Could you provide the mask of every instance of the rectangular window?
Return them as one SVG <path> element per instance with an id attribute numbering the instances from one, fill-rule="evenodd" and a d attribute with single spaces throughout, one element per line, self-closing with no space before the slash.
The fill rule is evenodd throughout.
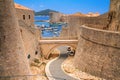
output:
<path id="1" fill-rule="evenodd" d="M 25 20 L 25 15 L 23 15 L 23 20 Z"/>
<path id="2" fill-rule="evenodd" d="M 31 18 L 30 14 L 29 16 L 29 20 Z"/>

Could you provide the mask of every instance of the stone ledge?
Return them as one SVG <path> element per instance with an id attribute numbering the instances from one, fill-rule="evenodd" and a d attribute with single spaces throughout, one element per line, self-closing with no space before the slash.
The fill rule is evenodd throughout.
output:
<path id="1" fill-rule="evenodd" d="M 100 44 L 107 46 L 116 48 L 120 49 L 120 43 L 119 45 L 120 41 L 120 33 L 119 32 L 109 31 L 97 29 L 92 28 L 84 26 L 81 26 L 80 29 L 80 33 L 81 31 L 80 36 L 81 37 L 85 39 L 95 43 Z"/>

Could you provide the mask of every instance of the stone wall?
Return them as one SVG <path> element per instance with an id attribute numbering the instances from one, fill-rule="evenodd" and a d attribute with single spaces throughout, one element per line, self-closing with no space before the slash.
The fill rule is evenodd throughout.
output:
<path id="1" fill-rule="evenodd" d="M 0 80 L 32 80 L 31 77 L 26 77 L 28 76 L 24 77 L 24 76 L 22 77 L 18 77 L 18 75 L 31 75 L 29 64 L 25 54 L 23 42 L 20 34 L 20 31 L 17 19 L 16 20 L 16 15 L 14 14 L 16 14 L 14 6 L 14 4 L 13 0 L 0 0 Z"/>
<path id="2" fill-rule="evenodd" d="M 107 26 L 106 22 L 107 24 L 107 18 L 108 14 L 106 13 L 97 17 L 88 17 L 74 16 L 69 16 L 68 21 L 70 26 L 71 25 L 74 23 L 74 27 L 75 26 L 79 24 L 79 26 L 84 25 L 94 28 L 102 29 Z"/>
<path id="3" fill-rule="evenodd" d="M 31 64 L 31 60 L 32 62 L 35 58 L 39 58 L 40 56 L 40 51 L 41 53 L 40 48 L 38 41 L 40 37 L 40 30 L 39 29 L 34 27 L 34 12 L 32 10 L 26 9 L 22 9 L 16 8 L 16 13 L 18 20 L 20 28 L 20 30 L 24 46 L 25 50 L 25 52 L 26 56 L 25 56 L 30 62 Z M 23 19 L 23 14 L 25 17 L 25 19 Z"/>
<path id="4" fill-rule="evenodd" d="M 67 30 L 65 29 L 63 29 L 61 33 L 61 37 L 67 36 L 67 35 L 71 37 L 78 37 L 78 35 L 80 31 L 79 32 L 79 28 L 81 25 L 85 25 L 93 28 L 104 29 L 107 25 L 107 13 L 98 17 L 88 17 L 74 16 L 68 16 L 67 20 L 68 22 L 67 28 L 68 27 L 67 29 L 69 30 L 67 32 L 63 30 Z M 64 31 L 64 36 L 63 34 Z"/>
<path id="5" fill-rule="evenodd" d="M 50 12 L 50 16 L 49 14 L 50 18 L 50 22 L 52 23 L 56 22 L 54 23 L 58 22 L 61 22 L 61 17 L 64 15 L 62 13 L 54 12 Z"/>
<path id="6" fill-rule="evenodd" d="M 68 34 L 69 36 L 68 31 L 68 27 L 64 27 L 63 25 L 60 35 L 60 37 L 70 38 L 69 37 Z"/>
<path id="7" fill-rule="evenodd" d="M 78 37 L 78 28 L 80 25 L 79 17 L 75 17 L 69 16 L 68 19 L 68 32 L 69 36 L 74 37 Z"/>
<path id="8" fill-rule="evenodd" d="M 109 12 L 108 19 L 108 23 L 107 30 L 118 31 L 120 31 L 120 0 L 111 0 L 110 11 Z"/>
<path id="9" fill-rule="evenodd" d="M 41 53 L 40 46 L 38 40 L 39 42 L 40 33 L 39 29 L 27 27 L 28 26 L 20 26 L 20 30 L 23 42 L 25 50 L 26 57 L 29 61 L 31 64 L 31 60 L 32 62 L 35 58 L 39 59 L 41 55 Z"/>
<path id="10" fill-rule="evenodd" d="M 19 21 L 23 21 L 27 26 L 34 27 L 34 11 L 30 10 L 27 10 L 16 8 L 16 14 Z"/>
<path id="11" fill-rule="evenodd" d="M 106 22 L 107 24 L 107 15 L 104 17 L 100 17 L 102 16 L 96 17 L 81 17 L 80 20 L 80 25 L 84 25 L 94 28 L 101 29 L 105 29 L 103 28 L 107 26 Z"/>
<path id="12" fill-rule="evenodd" d="M 96 29 L 83 26 L 78 30 L 80 30 L 79 39 L 77 50 L 74 60 L 75 64 L 77 67 L 78 68 L 83 71 L 99 77 L 104 78 L 108 80 L 119 80 L 120 78 L 120 62 L 119 64 L 120 60 L 120 43 L 119 45 L 120 39 L 120 33 L 116 32 L 100 30 Z"/>

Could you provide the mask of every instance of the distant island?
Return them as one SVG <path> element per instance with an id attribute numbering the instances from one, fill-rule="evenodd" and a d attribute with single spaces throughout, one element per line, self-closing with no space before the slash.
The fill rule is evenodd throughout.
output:
<path id="1" fill-rule="evenodd" d="M 39 15 L 44 16 L 48 16 L 50 12 L 55 12 L 60 13 L 57 11 L 49 9 L 46 9 L 38 12 L 35 12 L 35 16 L 41 16 Z"/>

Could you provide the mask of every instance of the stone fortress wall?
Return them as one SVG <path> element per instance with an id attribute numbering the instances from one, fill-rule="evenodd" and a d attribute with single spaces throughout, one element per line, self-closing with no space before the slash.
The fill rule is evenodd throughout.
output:
<path id="1" fill-rule="evenodd" d="M 49 17 L 50 15 L 50 22 L 52 23 L 61 22 L 61 18 L 64 14 L 57 12 L 50 12 Z"/>
<path id="2" fill-rule="evenodd" d="M 34 14 L 33 10 L 31 10 L 25 7 L 18 4 L 15 5 L 16 9 L 16 13 L 18 20 L 20 28 L 20 30 L 24 46 L 25 50 L 26 57 L 30 62 L 31 64 L 31 60 L 32 62 L 35 58 L 39 58 L 40 56 L 40 51 L 41 53 L 39 42 L 38 41 L 40 37 L 40 30 L 39 29 L 34 27 Z"/>
<path id="3" fill-rule="evenodd" d="M 108 24 L 106 28 L 108 30 L 116 31 L 120 31 L 120 1 L 118 0 L 111 0 L 110 9 L 110 10 L 108 14 Z"/>
<path id="4" fill-rule="evenodd" d="M 31 75 L 28 59 L 26 57 L 25 51 L 22 38 L 21 37 L 19 26 L 18 22 L 16 18 L 16 13 L 13 0 L 1 0 L 0 3 L 0 12 L 1 10 L 0 14 L 1 18 L 0 16 L 0 77 L 1 75 L 0 80 L 33 80 L 29 77 L 16 77 L 18 75 L 29 75 L 27 74 Z M 15 77 L 13 77 L 14 75 Z"/>
<path id="5" fill-rule="evenodd" d="M 78 35 L 80 31 L 79 32 L 79 28 L 81 25 L 85 25 L 93 28 L 104 29 L 107 25 L 107 19 L 108 13 L 101 15 L 97 17 L 91 17 L 77 16 L 69 16 L 65 19 L 68 19 L 65 21 L 69 21 L 68 22 L 67 28 L 63 28 L 62 33 L 61 31 L 61 36 L 59 37 L 64 37 L 69 36 L 74 37 L 78 37 Z M 67 29 L 69 30 L 66 30 Z"/>
<path id="6" fill-rule="evenodd" d="M 23 26 L 20 26 L 20 30 L 23 42 L 23 43 L 25 50 L 26 57 L 30 62 L 30 64 L 32 60 L 33 61 L 36 57 L 37 59 L 40 58 L 41 51 L 40 48 L 39 41 L 38 43 L 39 37 L 39 33 L 40 35 L 39 29 L 32 28 L 31 30 L 31 28 L 27 28 Z"/>
<path id="7" fill-rule="evenodd" d="M 22 21 L 23 22 L 30 27 L 34 27 L 34 11 L 30 9 L 25 7 L 18 4 L 15 4 L 16 11 L 16 15 L 18 19 L 18 21 Z"/>
<path id="8" fill-rule="evenodd" d="M 69 36 L 68 31 L 68 27 L 63 26 L 60 34 L 60 38 L 61 37 L 65 38 L 63 37 L 68 38 L 69 37 L 68 34 Z"/>
<path id="9" fill-rule="evenodd" d="M 115 21 L 119 21 L 118 15 L 120 11 L 120 10 L 118 11 L 116 11 L 117 10 L 119 9 L 119 7 L 115 5 L 120 5 L 120 0 L 111 0 L 111 4 L 112 12 L 111 11 L 111 8 L 110 11 L 108 14 L 108 19 L 109 25 L 106 25 L 106 27 L 104 27 L 101 25 L 102 28 L 95 29 L 98 27 L 94 28 L 94 27 L 92 28 L 84 26 L 81 26 L 79 29 L 79 40 L 78 45 L 75 56 L 74 61 L 74 62 L 78 69 L 79 69 L 90 74 L 103 78 L 107 80 L 120 80 L 120 47 L 120 32 L 115 32 L 118 31 L 119 31 L 119 26 L 117 26 L 117 30 L 115 29 L 116 25 L 119 25 L 120 23 L 119 23 Z M 110 16 L 111 13 L 113 13 L 114 11 L 115 10 L 115 13 L 113 16 L 113 14 Z M 105 30 L 100 30 L 102 29 L 107 29 Z"/>
<path id="10" fill-rule="evenodd" d="M 120 39 L 120 33 L 117 32 L 107 31 L 91 28 L 83 26 L 78 30 L 80 30 L 78 46 L 76 52 L 75 58 L 74 61 L 75 59 L 75 64 L 77 67 L 78 68 L 83 71 L 99 77 L 104 78 L 108 80 L 119 80 L 120 78 L 120 68 L 119 70 L 120 66 L 120 62 L 119 64 L 120 58 L 119 59 L 120 55 L 120 43 L 119 45 Z"/>

